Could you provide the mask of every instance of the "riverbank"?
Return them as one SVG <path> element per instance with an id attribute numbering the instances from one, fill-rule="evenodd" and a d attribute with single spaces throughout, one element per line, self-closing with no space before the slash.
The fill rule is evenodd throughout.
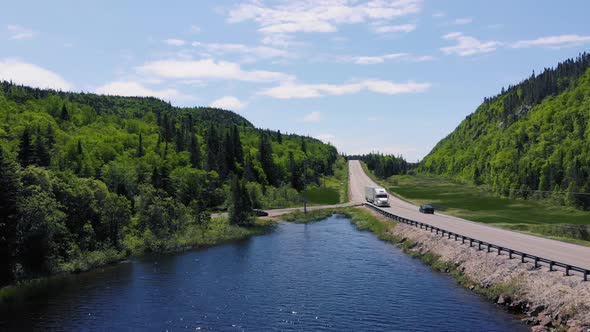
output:
<path id="1" fill-rule="evenodd" d="M 257 219 L 254 225 L 250 227 L 242 227 L 230 225 L 227 218 L 215 218 L 205 225 L 197 225 L 188 227 L 184 232 L 180 233 L 169 239 L 158 239 L 154 237 L 144 237 L 127 236 L 123 242 L 123 249 L 119 251 L 112 249 L 87 253 L 79 258 L 63 264 L 62 268 L 58 273 L 33 279 L 23 280 L 15 284 L 0 288 L 0 306 L 10 304 L 16 301 L 28 300 L 44 293 L 48 287 L 58 287 L 69 275 L 87 272 L 110 265 L 119 263 L 132 257 L 137 257 L 147 254 L 159 254 L 185 251 L 198 248 L 208 247 L 245 239 L 252 236 L 265 234 L 273 229 L 276 223 L 268 220 Z"/>
<path id="2" fill-rule="evenodd" d="M 451 240 L 446 239 L 404 224 L 395 223 L 366 209 L 356 209 L 356 211 L 343 211 L 360 230 L 372 231 L 381 239 L 397 245 L 407 253 L 420 259 L 437 270 L 451 275 L 462 285 L 484 296 L 514 313 L 524 315 L 523 321 L 532 326 L 532 331 L 560 331 L 577 332 L 590 331 L 590 283 L 577 276 L 565 277 L 562 272 L 549 272 L 546 268 L 534 269 L 533 264 L 522 264 L 517 259 L 510 260 L 505 256 L 490 255 L 483 251 L 478 251 Z"/>

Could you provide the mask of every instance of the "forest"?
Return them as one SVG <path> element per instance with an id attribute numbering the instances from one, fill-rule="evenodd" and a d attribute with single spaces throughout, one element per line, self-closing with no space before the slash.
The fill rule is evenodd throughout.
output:
<path id="1" fill-rule="evenodd" d="M 530 199 L 551 199 L 558 204 L 586 210 L 590 209 L 590 129 L 588 123 L 590 116 L 590 54 L 583 53 L 574 59 L 565 60 L 554 68 L 547 68 L 540 74 L 533 73 L 530 77 L 518 84 L 501 90 L 500 94 L 487 99 L 450 134 L 438 143 L 420 165 L 417 171 L 442 175 L 484 186 L 503 196 Z"/>
<path id="2" fill-rule="evenodd" d="M 339 155 L 334 147 L 312 138 L 256 128 L 244 118 L 230 111 L 208 108 L 179 108 L 155 98 L 121 97 L 37 89 L 0 82 L 0 213 L 0 286 L 44 275 L 83 269 L 91 261 L 117 260 L 135 251 L 165 251 L 196 236 L 204 238 L 212 231 L 228 232 L 210 220 L 212 211 L 229 211 L 231 226 L 252 226 L 253 208 L 265 208 L 272 201 L 280 198 L 281 202 L 298 202 L 304 183 L 319 183 L 321 177 L 331 175 Z"/>
<path id="3" fill-rule="evenodd" d="M 415 168 L 418 165 L 414 163 L 409 163 L 401 156 L 388 155 L 380 153 L 368 153 L 370 154 L 358 155 L 353 155 L 347 156 L 347 159 L 352 160 L 359 160 L 365 163 L 368 169 L 376 176 L 383 179 L 396 175 L 407 174 Z"/>

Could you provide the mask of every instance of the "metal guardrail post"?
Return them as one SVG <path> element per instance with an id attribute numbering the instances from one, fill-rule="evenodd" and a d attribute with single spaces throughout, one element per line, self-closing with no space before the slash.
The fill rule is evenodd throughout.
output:
<path id="1" fill-rule="evenodd" d="M 509 250 L 509 259 L 512 259 L 513 251 L 514 250 Z"/>
<path id="2" fill-rule="evenodd" d="M 570 271 L 571 267 L 572 266 L 566 265 L 565 270 L 565 275 L 568 276 L 570 275 Z"/>
<path id="3" fill-rule="evenodd" d="M 539 257 L 538 259 L 538 257 L 534 257 L 534 267 L 535 269 L 538 268 Z"/>
<path id="4" fill-rule="evenodd" d="M 551 261 L 549 263 L 549 271 L 553 271 L 553 267 L 554 263 L 555 262 Z"/>
<path id="5" fill-rule="evenodd" d="M 521 254 L 521 263 L 525 263 L 525 259 L 526 255 L 525 254 Z"/>
<path id="6" fill-rule="evenodd" d="M 487 248 L 487 252 L 490 253 L 491 251 L 491 246 L 488 242 Z"/>
<path id="7" fill-rule="evenodd" d="M 588 281 L 588 278 L 589 272 L 590 271 L 586 270 L 584 272 L 584 281 Z"/>

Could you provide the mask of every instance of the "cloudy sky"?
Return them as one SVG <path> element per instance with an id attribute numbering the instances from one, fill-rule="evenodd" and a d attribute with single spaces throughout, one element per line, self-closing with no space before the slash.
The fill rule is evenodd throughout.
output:
<path id="1" fill-rule="evenodd" d="M 378 151 L 403 155 L 410 161 L 419 160 L 486 97 L 496 94 L 501 88 L 590 48 L 590 25 L 586 22 L 590 4 L 585 0 L 566 2 L 530 0 L 514 1 L 356 0 L 148 1 L 144 0 L 110 1 L 41 1 L 19 0 L 4 4 L 0 13 L 0 78 L 28 85 L 66 90 L 135 96 L 155 96 L 181 106 L 212 106 L 234 110 L 247 118 L 257 126 L 313 136 L 331 142 L 346 154 Z"/>

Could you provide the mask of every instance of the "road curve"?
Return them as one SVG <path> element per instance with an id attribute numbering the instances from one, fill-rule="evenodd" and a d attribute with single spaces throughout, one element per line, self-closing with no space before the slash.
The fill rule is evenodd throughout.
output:
<path id="1" fill-rule="evenodd" d="M 391 207 L 383 209 L 389 212 L 411 220 L 422 222 L 452 232 L 483 241 L 552 260 L 590 270 L 590 247 L 583 246 L 525 234 L 502 229 L 439 213 L 432 215 L 423 214 L 419 212 L 417 207 L 390 194 L 390 201 Z M 349 189 L 352 203 L 357 204 L 365 202 L 364 193 L 364 187 L 368 185 L 376 185 L 365 173 L 359 161 L 352 159 L 349 163 Z"/>

